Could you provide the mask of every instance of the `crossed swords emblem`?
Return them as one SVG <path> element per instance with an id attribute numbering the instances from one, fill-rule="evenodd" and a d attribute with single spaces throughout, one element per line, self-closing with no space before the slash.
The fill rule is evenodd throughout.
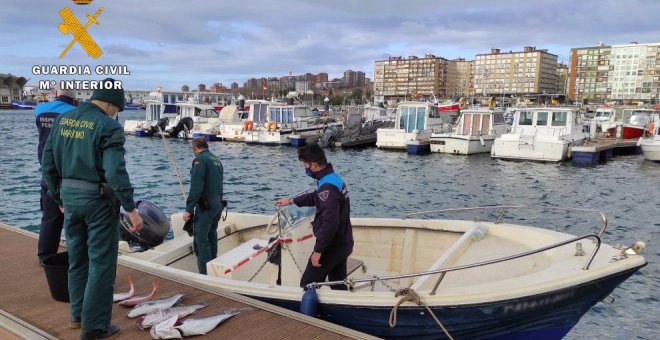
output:
<path id="1" fill-rule="evenodd" d="M 105 8 L 101 7 L 94 15 L 87 14 L 88 21 L 83 27 L 78 20 L 68 7 L 66 7 L 60 11 L 60 17 L 62 18 L 63 22 L 59 24 L 59 29 L 62 34 L 72 33 L 73 39 L 59 56 L 60 60 L 71 49 L 76 41 L 80 44 L 87 54 L 95 59 L 102 55 L 103 52 L 92 38 L 87 31 L 88 27 L 93 23 L 99 25 L 97 18 Z"/>

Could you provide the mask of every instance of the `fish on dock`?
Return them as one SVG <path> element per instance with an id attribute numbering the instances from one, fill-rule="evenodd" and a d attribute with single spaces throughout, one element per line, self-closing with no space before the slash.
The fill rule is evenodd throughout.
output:
<path id="1" fill-rule="evenodd" d="M 194 314 L 198 310 L 209 306 L 209 304 L 205 302 L 202 302 L 197 304 L 188 306 L 171 307 L 164 310 L 161 310 L 149 313 L 140 317 L 137 322 L 138 328 L 143 330 L 149 328 L 166 320 L 174 316 L 178 316 L 179 320 L 189 315 Z"/>
<path id="2" fill-rule="evenodd" d="M 128 316 L 130 318 L 132 318 L 158 311 L 161 311 L 169 308 L 176 304 L 181 298 L 185 294 L 177 294 L 165 299 L 157 300 L 144 302 L 144 303 L 137 305 L 129 311 Z"/>
<path id="3" fill-rule="evenodd" d="M 131 286 L 130 287 L 129 291 L 125 293 L 121 293 L 113 294 L 113 302 L 117 302 L 129 299 L 130 298 L 134 295 L 134 286 L 133 284 L 130 276 L 127 276 L 126 279 L 127 283 Z"/>
<path id="4" fill-rule="evenodd" d="M 123 306 L 130 307 L 138 305 L 146 302 L 150 300 L 154 297 L 158 287 L 158 283 L 154 280 L 152 286 L 153 286 L 153 290 L 152 291 L 149 295 L 145 296 L 140 296 L 129 298 L 118 303 Z"/>
<path id="5" fill-rule="evenodd" d="M 233 310 L 227 310 L 220 314 L 200 319 L 188 319 L 181 321 L 176 315 L 152 327 L 149 334 L 155 339 L 164 339 L 179 338 L 197 335 L 203 335 L 215 329 L 219 324 L 233 316 L 237 315 L 241 312 L 235 309 Z"/>

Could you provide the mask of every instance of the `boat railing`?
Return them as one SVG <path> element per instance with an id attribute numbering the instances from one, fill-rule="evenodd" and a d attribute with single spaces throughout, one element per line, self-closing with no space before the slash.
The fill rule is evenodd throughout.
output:
<path id="1" fill-rule="evenodd" d="M 376 282 L 382 282 L 392 280 L 398 280 L 423 276 L 440 274 L 440 275 L 429 295 L 435 295 L 439 285 L 447 273 L 450 272 L 474 268 L 504 262 L 532 255 L 543 252 L 582 240 L 582 239 L 593 238 L 596 244 L 595 248 L 582 269 L 587 271 L 600 248 L 601 242 L 601 238 L 595 234 L 588 234 L 575 237 L 546 246 L 512 255 L 465 265 L 459 265 L 446 268 L 421 272 L 387 276 L 355 279 L 350 278 L 340 281 L 332 281 L 316 283 L 311 283 L 306 286 L 308 288 L 317 288 L 322 286 L 341 285 L 347 285 L 353 288 L 355 284 L 364 283 L 368 283 L 373 287 Z"/>

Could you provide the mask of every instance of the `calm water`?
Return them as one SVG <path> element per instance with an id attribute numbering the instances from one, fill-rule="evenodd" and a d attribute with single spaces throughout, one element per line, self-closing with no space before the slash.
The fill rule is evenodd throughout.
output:
<path id="1" fill-rule="evenodd" d="M 358 151 L 328 150 L 327 155 L 337 171 L 347 182 L 352 200 L 353 217 L 400 217 L 405 213 L 445 208 L 507 204 L 591 208 L 603 210 L 609 219 L 609 229 L 603 240 L 609 244 L 630 244 L 636 240 L 646 240 L 648 265 L 614 291 L 614 303 L 602 302 L 593 307 L 569 334 L 567 339 L 660 339 L 658 327 L 660 279 L 659 215 L 660 207 L 660 165 L 643 160 L 641 155 L 617 157 L 605 165 L 587 168 L 573 167 L 569 164 L 543 164 L 494 160 L 487 155 L 466 157 L 442 155 L 410 156 L 404 153 L 367 149 Z M 276 198 L 302 191 L 313 185 L 295 155 L 295 149 L 288 147 L 267 147 L 218 142 L 211 144 L 210 150 L 221 158 L 225 171 L 225 194 L 230 203 L 230 211 L 236 211 L 272 214 L 274 210 L 273 202 Z M 37 232 L 40 217 L 39 204 L 39 173 L 36 152 L 38 139 L 32 111 L 0 111 L 0 222 Z M 184 204 L 177 180 L 161 140 L 128 136 L 126 145 L 128 170 L 138 198 L 154 201 L 167 215 L 184 210 Z M 193 158 L 189 141 L 173 140 L 170 145 L 187 189 L 190 165 Z M 580 228 L 563 216 L 555 221 L 555 229 Z M 143 111 L 122 112 L 120 120 L 143 118 Z M 596 219 L 580 217 L 581 224 L 597 225 Z M 534 216 L 519 216 L 520 221 Z M 581 230 L 571 231 L 581 235 Z"/>

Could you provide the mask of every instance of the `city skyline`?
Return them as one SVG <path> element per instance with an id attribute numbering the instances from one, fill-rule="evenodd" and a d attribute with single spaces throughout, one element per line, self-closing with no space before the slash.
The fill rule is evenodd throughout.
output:
<path id="1" fill-rule="evenodd" d="M 657 41 L 660 30 L 653 17 L 660 8 L 660 2 L 641 0 L 623 2 L 611 1 L 587 1 L 576 3 L 568 1 L 529 2 L 512 0 L 497 2 L 496 6 L 487 1 L 451 1 L 439 3 L 426 1 L 338 1 L 330 3 L 310 3 L 298 0 L 279 3 L 252 1 L 235 8 L 223 3 L 189 2 L 185 5 L 169 0 L 140 2 L 95 0 L 90 6 L 75 6 L 71 1 L 63 0 L 45 2 L 8 0 L 0 13 L 0 34 L 5 45 L 0 54 L 0 72 L 27 77 L 33 85 L 40 79 L 71 79 L 71 76 L 37 76 L 30 74 L 33 65 L 127 65 L 132 75 L 119 77 L 129 89 L 153 89 L 159 85 L 168 90 L 175 90 L 186 84 L 192 88 L 201 83 L 209 85 L 218 82 L 227 87 L 234 81 L 242 85 L 248 78 L 279 77 L 283 75 L 327 72 L 330 79 L 340 78 L 345 70 L 362 71 L 373 80 L 374 62 L 391 57 L 432 54 L 448 59 L 461 58 L 468 60 L 493 48 L 517 51 L 527 45 L 558 55 L 558 62 L 568 63 L 570 48 L 592 46 L 601 42 L 607 45 L 626 44 L 632 41 L 647 43 Z M 86 13 L 92 14 L 103 5 L 104 11 L 98 18 L 100 25 L 90 25 L 89 32 L 105 53 L 98 59 L 92 59 L 76 44 L 62 60 L 57 58 L 72 38 L 58 32 L 59 10 L 68 6 L 84 25 Z M 99 79 L 99 75 L 74 77 L 78 79 Z"/>

